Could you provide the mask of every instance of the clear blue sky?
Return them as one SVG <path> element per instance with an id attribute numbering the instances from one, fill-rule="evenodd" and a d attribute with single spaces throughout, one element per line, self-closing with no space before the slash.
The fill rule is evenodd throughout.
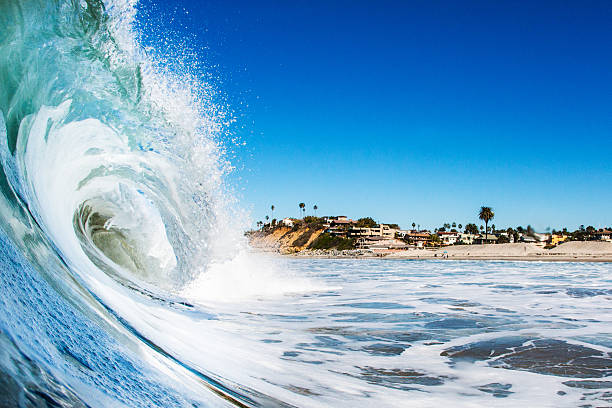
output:
<path id="1" fill-rule="evenodd" d="M 140 3 L 149 24 L 189 46 L 196 53 L 239 119 L 234 131 L 246 143 L 233 160 L 239 169 L 232 177 L 243 206 L 252 210 L 254 222 L 268 214 L 271 203 L 276 206 L 275 216 L 298 216 L 298 202 L 319 206 L 319 215 L 344 214 L 354 218 L 370 216 L 381 222 L 395 222 L 406 228 L 413 222 L 431 228 L 447 222 L 477 222 L 477 210 L 482 204 L 494 207 L 496 226 L 533 225 L 536 229 L 612 225 L 612 1 L 527 2 L 523 1 L 245 1 L 145 0 Z M 161 43 L 151 36 L 147 41 Z"/>

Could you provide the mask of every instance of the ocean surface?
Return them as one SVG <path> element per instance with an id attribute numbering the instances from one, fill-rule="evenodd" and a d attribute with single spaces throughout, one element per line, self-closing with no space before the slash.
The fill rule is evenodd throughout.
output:
<path id="1" fill-rule="evenodd" d="M 162 50 L 142 46 L 143 39 L 160 28 L 136 20 L 138 10 L 134 0 L 96 1 L 5 0 L 0 2 L 0 407 L 45 407 L 469 407 L 612 407 L 612 265 L 605 263 L 572 263 L 297 259 L 251 253 L 243 237 L 244 217 L 224 180 L 232 167 L 226 158 L 232 120 L 230 108 L 219 102 L 218 91 L 173 53 L 182 46 L 169 40 Z"/>

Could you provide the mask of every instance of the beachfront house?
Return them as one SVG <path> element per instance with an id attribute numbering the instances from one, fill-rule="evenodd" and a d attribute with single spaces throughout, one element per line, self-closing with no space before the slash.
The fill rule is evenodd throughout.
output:
<path id="1" fill-rule="evenodd" d="M 384 237 L 388 239 L 392 239 L 395 238 L 396 232 L 399 230 L 390 227 L 384 224 L 380 224 L 375 227 L 353 227 L 348 230 L 348 235 L 352 237 Z"/>
<path id="2" fill-rule="evenodd" d="M 355 222 L 354 220 L 350 219 L 349 220 L 347 216 L 330 216 L 324 218 L 326 224 L 330 225 L 345 225 L 354 224 Z"/>
<path id="3" fill-rule="evenodd" d="M 477 236 L 474 240 L 474 244 L 493 244 L 497 243 L 498 237 L 492 234 L 488 234 L 485 236 L 486 235 L 481 235 Z"/>
<path id="4" fill-rule="evenodd" d="M 550 244 L 555 246 L 565 241 L 569 238 L 568 235 L 562 234 L 552 234 L 549 242 Z"/>
<path id="5" fill-rule="evenodd" d="M 460 238 L 460 233 L 458 232 L 438 231 L 437 234 L 440 239 L 441 244 L 446 246 L 447 245 L 452 245 L 458 242 Z"/>
<path id="6" fill-rule="evenodd" d="M 351 219 L 347 219 L 346 217 L 342 218 L 343 219 L 330 220 L 330 225 L 333 226 L 349 226 L 355 224 L 355 221 Z"/>
<path id="7" fill-rule="evenodd" d="M 459 243 L 462 244 L 470 245 L 474 244 L 474 240 L 479 236 L 475 234 L 465 233 L 460 233 L 459 236 Z"/>
<path id="8" fill-rule="evenodd" d="M 331 216 L 329 217 L 324 217 L 325 221 L 324 225 L 326 228 L 325 232 L 329 234 L 334 236 L 347 237 L 350 228 L 355 222 L 355 221 L 345 216 Z"/>
<path id="9" fill-rule="evenodd" d="M 605 229 L 599 229 L 598 231 L 593 234 L 593 235 L 596 240 L 607 241 L 612 242 L 612 231 Z"/>
<path id="10" fill-rule="evenodd" d="M 289 218 L 285 218 L 280 221 L 280 223 L 281 225 L 289 227 L 293 227 L 294 225 L 294 219 Z"/>
<path id="11" fill-rule="evenodd" d="M 346 237 L 348 236 L 348 229 L 340 226 L 328 226 L 330 227 L 326 228 L 324 232 L 329 234 L 333 236 Z"/>
<path id="12" fill-rule="evenodd" d="M 427 245 L 430 239 L 430 234 L 425 231 L 414 231 L 414 230 L 404 234 L 403 238 L 418 248 L 422 248 Z"/>
<path id="13" fill-rule="evenodd" d="M 531 235 L 521 235 L 519 239 L 520 242 L 528 243 L 532 243 L 537 245 L 540 246 L 544 246 L 551 239 L 549 234 L 542 234 L 534 233 Z"/>

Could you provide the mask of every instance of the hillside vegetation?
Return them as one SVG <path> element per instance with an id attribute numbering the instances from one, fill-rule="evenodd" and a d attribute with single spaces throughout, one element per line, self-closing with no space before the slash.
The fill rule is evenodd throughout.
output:
<path id="1" fill-rule="evenodd" d="M 325 233 L 324 219 L 315 217 L 306 217 L 292 227 L 282 226 L 269 227 L 259 231 L 254 231 L 247 233 L 252 246 L 259 249 L 283 253 L 293 253 L 308 249 L 326 250 L 331 249 L 346 250 L 355 248 L 355 240 L 347 238 L 338 237 Z"/>

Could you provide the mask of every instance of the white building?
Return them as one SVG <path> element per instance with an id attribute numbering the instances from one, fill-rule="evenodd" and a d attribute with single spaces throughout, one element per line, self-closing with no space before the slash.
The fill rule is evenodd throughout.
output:
<path id="1" fill-rule="evenodd" d="M 391 239 L 395 238 L 395 234 L 398 230 L 391 228 L 387 225 L 381 224 L 375 227 L 354 227 L 349 230 L 349 236 L 358 237 L 383 237 Z"/>
<path id="2" fill-rule="evenodd" d="M 294 220 L 290 218 L 285 218 L 281 220 L 280 223 L 281 224 L 288 227 L 293 227 L 294 225 Z"/>
<path id="3" fill-rule="evenodd" d="M 479 236 L 475 234 L 465 233 L 461 233 L 459 236 L 459 243 L 471 245 L 475 242 L 473 241 Z"/>
<path id="4" fill-rule="evenodd" d="M 437 234 L 441 241 L 442 245 L 452 245 L 458 242 L 460 237 L 460 233 L 458 232 L 457 232 L 438 231 Z"/>

